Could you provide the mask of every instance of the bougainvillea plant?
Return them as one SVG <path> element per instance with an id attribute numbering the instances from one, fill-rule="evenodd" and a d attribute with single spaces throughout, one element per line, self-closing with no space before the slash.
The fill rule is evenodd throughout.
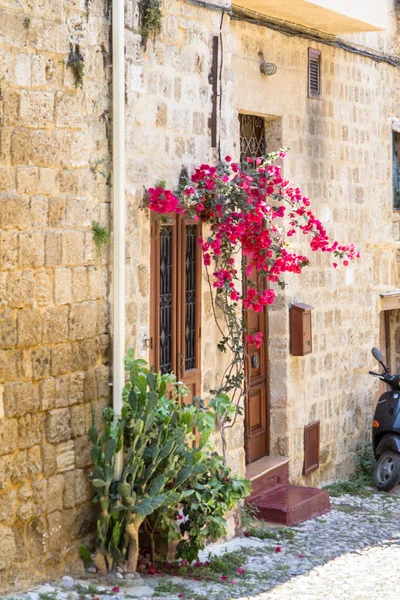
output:
<path id="1" fill-rule="evenodd" d="M 276 294 L 273 285 L 284 286 L 283 275 L 287 273 L 299 274 L 309 262 L 309 258 L 290 249 L 289 240 L 297 231 L 309 236 L 311 249 L 331 254 L 334 259 L 332 266 L 336 268 L 340 260 L 344 266 L 359 255 L 353 244 L 342 245 L 330 239 L 322 223 L 312 212 L 309 199 L 284 179 L 281 168 L 276 162 L 285 158 L 285 151 L 281 150 L 256 158 L 248 158 L 246 166 L 236 163 L 228 156 L 216 166 L 201 164 L 190 177 L 181 182 L 176 193 L 160 185 L 148 190 L 149 208 L 164 217 L 178 213 L 185 214 L 205 224 L 206 236 L 198 240 L 203 252 L 203 259 L 212 293 L 214 317 L 221 333 L 219 350 L 231 353 L 232 359 L 224 374 L 219 389 L 210 391 L 215 395 L 211 403 L 217 415 L 219 428 L 223 435 L 224 428 L 233 425 L 241 400 L 246 393 L 245 370 L 246 353 L 244 341 L 258 349 L 262 343 L 262 332 L 247 331 L 246 312 L 251 310 L 258 312 L 274 302 Z M 223 322 L 218 318 L 216 307 L 222 308 Z"/>

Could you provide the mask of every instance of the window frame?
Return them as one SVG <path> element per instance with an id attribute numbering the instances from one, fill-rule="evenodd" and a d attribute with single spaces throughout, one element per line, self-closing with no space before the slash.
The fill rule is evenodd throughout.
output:
<path id="1" fill-rule="evenodd" d="M 263 124 L 262 129 L 260 128 L 262 132 L 262 139 L 257 139 L 257 146 L 263 146 L 263 151 L 255 157 L 260 156 L 266 153 L 267 144 L 266 135 L 266 120 L 264 116 L 239 112 L 238 114 L 239 126 L 239 137 L 240 163 L 242 168 L 246 168 L 248 164 L 246 160 L 247 156 L 247 153 L 242 151 L 242 140 L 244 129 L 245 124 L 243 122 L 245 118 L 256 119 L 261 119 Z M 250 147 L 250 141 L 247 145 Z"/>
<path id="2" fill-rule="evenodd" d="M 172 248 L 173 263 L 172 268 L 172 338 L 171 342 L 172 370 L 179 380 L 193 386 L 200 394 L 201 362 L 201 308 L 202 286 L 202 253 L 200 244 L 196 243 L 195 251 L 196 255 L 195 288 L 195 346 L 194 369 L 185 370 L 186 355 L 185 346 L 186 301 L 186 244 L 187 240 L 185 232 L 187 226 L 195 224 L 197 231 L 197 238 L 201 237 L 201 225 L 192 218 L 180 215 L 163 215 L 167 219 L 161 223 L 159 218 L 152 214 L 151 229 L 151 241 L 150 264 L 151 271 L 150 302 L 150 363 L 158 371 L 160 367 L 160 256 L 160 239 L 159 232 L 161 227 L 169 225 L 173 227 Z"/>

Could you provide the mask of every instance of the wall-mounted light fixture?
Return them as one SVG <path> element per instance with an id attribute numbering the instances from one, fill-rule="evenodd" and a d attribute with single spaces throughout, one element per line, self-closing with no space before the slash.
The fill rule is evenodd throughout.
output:
<path id="1" fill-rule="evenodd" d="M 270 76 L 274 75 L 277 71 L 277 67 L 274 63 L 268 62 L 265 61 L 264 56 L 262 51 L 259 51 L 258 56 L 259 56 L 261 60 L 260 65 L 260 72 L 266 76 Z"/>

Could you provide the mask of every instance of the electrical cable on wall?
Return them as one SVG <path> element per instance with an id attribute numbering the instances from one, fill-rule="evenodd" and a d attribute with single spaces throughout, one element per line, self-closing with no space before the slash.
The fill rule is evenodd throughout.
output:
<path id="1" fill-rule="evenodd" d="M 219 35 L 221 56 L 220 64 L 219 77 L 219 118 L 218 141 L 218 158 L 220 162 L 222 160 L 221 153 L 221 133 L 222 111 L 222 85 L 223 63 L 224 56 L 223 53 L 223 45 L 222 30 L 225 11 L 223 8 L 222 12 L 220 24 L 220 31 Z"/>

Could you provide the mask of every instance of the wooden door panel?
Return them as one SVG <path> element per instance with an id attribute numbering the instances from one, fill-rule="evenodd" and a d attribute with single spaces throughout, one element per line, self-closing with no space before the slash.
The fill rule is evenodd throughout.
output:
<path id="1" fill-rule="evenodd" d="M 267 441 L 266 404 L 266 391 L 265 384 L 263 381 L 258 387 L 252 386 L 248 395 L 247 408 L 249 416 L 248 424 L 250 440 L 249 449 L 249 462 L 252 462 L 264 456 L 268 453 Z"/>
<path id="2" fill-rule="evenodd" d="M 259 331 L 263 333 L 263 344 L 258 350 L 252 345 L 246 344 L 246 352 L 249 357 L 245 369 L 249 389 L 245 404 L 245 451 L 247 463 L 254 461 L 269 453 L 269 404 L 267 343 L 268 345 L 267 320 L 267 308 L 261 312 L 244 311 L 244 317 L 247 322 L 248 333 L 253 334 Z M 240 160 L 246 169 L 247 158 L 254 158 L 265 153 L 266 148 L 265 129 L 265 121 L 262 116 L 239 114 L 240 128 Z M 253 285 L 259 289 L 264 289 L 266 279 L 258 277 L 254 268 L 250 279 Z M 246 293 L 246 286 L 243 291 Z"/>
<path id="3" fill-rule="evenodd" d="M 267 323 L 267 311 L 265 308 L 262 312 L 247 311 L 245 315 L 249 335 L 261 331 L 263 335 L 263 343 L 258 350 L 254 344 L 246 344 L 246 351 L 249 359 L 246 368 L 246 374 L 249 379 L 248 383 L 249 389 L 245 405 L 245 443 L 246 463 L 252 462 L 268 454 L 269 450 L 269 426 L 268 383 L 268 365 L 267 346 L 268 342 Z M 263 281 L 258 281 L 254 272 L 251 279 L 257 287 L 263 286 Z"/>

